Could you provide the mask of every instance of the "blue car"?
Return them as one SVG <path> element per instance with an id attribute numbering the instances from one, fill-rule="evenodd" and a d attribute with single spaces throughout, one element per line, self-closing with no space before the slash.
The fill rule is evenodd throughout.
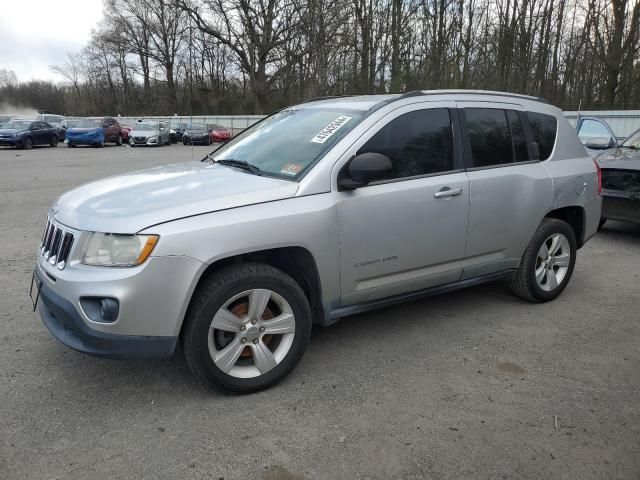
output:
<path id="1" fill-rule="evenodd" d="M 13 146 L 19 149 L 23 148 L 30 149 L 35 145 L 47 145 L 53 147 L 57 146 L 58 140 L 57 130 L 50 125 L 44 122 L 31 120 L 13 119 L 4 124 L 0 128 L 0 146 Z"/>
<path id="2" fill-rule="evenodd" d="M 101 117 L 97 118 L 86 118 L 81 120 L 73 127 L 67 129 L 65 142 L 68 147 L 75 147 L 78 145 L 91 145 L 97 147 L 102 147 L 108 142 L 114 143 L 119 146 L 122 145 L 122 136 L 120 126 L 115 118 L 107 117 Z"/>

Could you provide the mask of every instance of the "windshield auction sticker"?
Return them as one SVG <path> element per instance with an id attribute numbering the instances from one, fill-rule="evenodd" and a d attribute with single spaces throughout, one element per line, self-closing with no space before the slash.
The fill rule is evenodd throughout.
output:
<path id="1" fill-rule="evenodd" d="M 334 120 L 330 123 L 315 136 L 311 140 L 310 142 L 323 144 L 345 124 L 353 117 L 345 116 L 340 116 Z"/>
<path id="2" fill-rule="evenodd" d="M 294 164 L 288 163 L 281 169 L 280 173 L 287 175 L 294 176 L 301 172 L 301 166 L 298 164 Z"/>

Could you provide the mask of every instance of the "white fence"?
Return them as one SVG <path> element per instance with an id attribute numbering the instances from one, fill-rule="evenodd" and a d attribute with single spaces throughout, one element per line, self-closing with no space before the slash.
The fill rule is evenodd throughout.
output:
<path id="1" fill-rule="evenodd" d="M 263 115 L 208 115 L 204 116 L 162 116 L 140 117 L 117 117 L 121 123 L 134 123 L 138 120 L 143 119 L 151 119 L 173 123 L 189 124 L 194 123 L 217 124 L 230 129 L 235 133 L 244 130 L 266 116 Z M 640 129 L 640 110 L 611 110 L 607 111 L 581 111 L 580 116 L 594 116 L 605 120 L 611 127 L 617 137 L 621 138 L 625 138 L 635 131 Z M 578 115 L 578 111 L 565 111 L 564 114 L 571 124 L 575 126 Z"/>
<path id="2" fill-rule="evenodd" d="M 640 128 L 640 110 L 621 110 L 615 111 L 611 110 L 609 111 L 579 111 L 580 116 L 591 116 L 600 118 L 607 122 L 612 129 L 617 138 L 625 138 Z M 564 111 L 564 115 L 574 127 L 578 116 L 578 111 Z"/>

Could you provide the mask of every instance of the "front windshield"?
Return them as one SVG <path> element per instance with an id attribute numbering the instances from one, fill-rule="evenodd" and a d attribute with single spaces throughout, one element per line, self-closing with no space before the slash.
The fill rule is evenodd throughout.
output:
<path id="1" fill-rule="evenodd" d="M 10 116 L 0 116 L 0 125 L 2 125 L 10 120 L 11 120 L 12 117 Z"/>
<path id="2" fill-rule="evenodd" d="M 263 172 L 285 178 L 297 178 L 324 153 L 358 123 L 362 117 L 363 111 L 312 107 L 311 108 L 291 109 L 279 112 L 252 127 L 234 140 L 214 153 L 215 160 L 230 159 L 244 161 L 259 168 Z"/>
<path id="3" fill-rule="evenodd" d="M 187 127 L 188 130 L 206 130 L 206 126 L 203 124 L 192 124 Z"/>
<path id="4" fill-rule="evenodd" d="M 102 125 L 102 120 L 100 119 L 92 119 L 89 118 L 81 120 L 74 126 L 77 128 L 94 128 L 101 127 Z"/>
<path id="5" fill-rule="evenodd" d="M 149 122 L 142 122 L 137 124 L 136 124 L 134 128 L 136 130 L 155 130 L 159 127 L 157 123 Z"/>
<path id="6" fill-rule="evenodd" d="M 637 130 L 622 143 L 622 146 L 640 149 L 640 130 Z"/>
<path id="7" fill-rule="evenodd" d="M 8 129 L 25 130 L 29 128 L 32 122 L 31 121 L 17 120 L 13 120 L 15 121 L 10 121 L 1 126 L 3 127 L 2 128 Z"/>

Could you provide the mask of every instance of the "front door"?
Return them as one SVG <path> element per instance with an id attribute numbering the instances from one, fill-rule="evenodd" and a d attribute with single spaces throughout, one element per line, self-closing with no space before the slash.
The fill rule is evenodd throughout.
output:
<path id="1" fill-rule="evenodd" d="M 465 250 L 469 196 L 469 180 L 463 169 L 453 129 L 449 102 L 430 103 L 400 108 L 381 119 L 371 133 L 360 139 L 347 155 L 369 152 L 381 153 L 389 157 L 394 167 L 393 173 L 387 178 L 352 191 L 339 191 L 337 204 L 341 238 L 341 285 L 342 305 L 348 305 L 419 290 L 456 281 L 460 278 Z"/>

